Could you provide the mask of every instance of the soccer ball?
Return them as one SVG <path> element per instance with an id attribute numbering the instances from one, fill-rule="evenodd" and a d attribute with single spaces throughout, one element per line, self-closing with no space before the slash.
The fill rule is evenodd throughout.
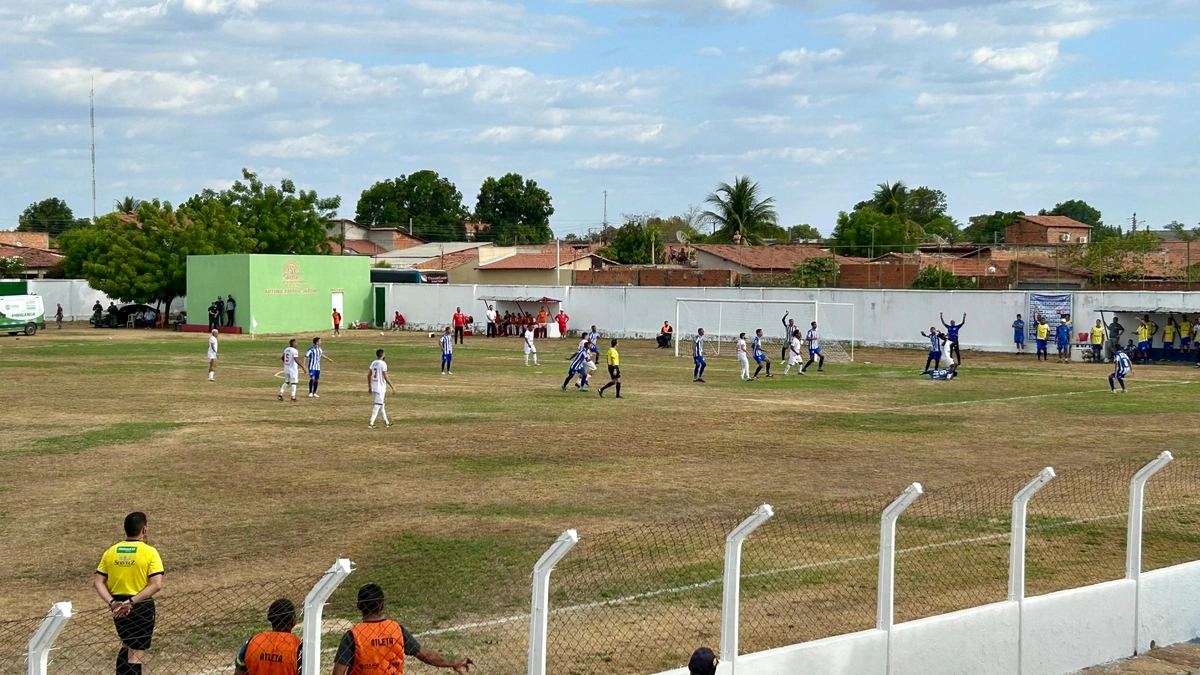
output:
<path id="1" fill-rule="evenodd" d="M 435 337 L 435 333 L 434 332 L 430 332 L 427 336 L 431 339 Z"/>
<path id="2" fill-rule="evenodd" d="M 385 335 L 385 333 L 381 331 L 380 335 L 383 336 Z"/>

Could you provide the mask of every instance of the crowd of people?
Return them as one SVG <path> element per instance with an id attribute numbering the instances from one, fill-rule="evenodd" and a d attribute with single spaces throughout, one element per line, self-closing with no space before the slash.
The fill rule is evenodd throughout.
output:
<path id="1" fill-rule="evenodd" d="M 548 338 L 548 322 L 552 320 L 558 325 L 560 339 L 566 337 L 569 316 L 562 310 L 552 317 L 546 305 L 542 305 L 537 315 L 527 311 L 516 311 L 506 310 L 502 315 L 490 303 L 486 307 L 486 337 L 521 337 L 528 330 L 532 330 L 536 338 Z M 455 328 L 458 328 L 457 319 L 460 309 L 455 318 Z"/>

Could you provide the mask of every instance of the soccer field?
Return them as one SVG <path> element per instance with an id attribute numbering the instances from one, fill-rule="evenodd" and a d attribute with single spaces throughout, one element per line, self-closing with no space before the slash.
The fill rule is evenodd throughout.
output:
<path id="1" fill-rule="evenodd" d="M 620 604 L 618 643 L 647 634 L 653 655 L 606 643 L 571 645 L 586 662 L 570 672 L 633 672 L 673 666 L 701 640 L 716 643 L 721 587 L 703 584 L 719 574 L 724 532 L 762 502 L 776 506 L 778 530 L 765 532 L 813 561 L 852 558 L 878 545 L 878 510 L 914 480 L 929 489 L 926 538 L 979 537 L 978 552 L 948 546 L 935 581 L 915 567 L 898 571 L 898 618 L 911 618 L 1003 596 L 1007 521 L 1000 520 L 1015 489 L 1047 465 L 1062 474 L 1061 512 L 1044 517 L 1072 523 L 1063 537 L 1045 545 L 1046 565 L 1031 565 L 1030 582 L 1048 589 L 1101 581 L 1122 555 L 1124 523 L 1103 510 L 1122 507 L 1129 470 L 1167 449 L 1186 459 L 1196 445 L 1200 372 L 1190 367 L 1136 367 L 1127 396 L 1108 394 L 1107 365 L 1037 363 L 1032 356 L 967 353 L 957 381 L 918 379 L 923 351 L 859 349 L 854 364 L 827 363 L 824 373 L 795 376 L 740 382 L 733 354 L 710 358 L 705 384 L 691 383 L 691 361 L 656 348 L 652 340 L 620 342 L 625 399 L 559 390 L 575 340 L 539 340 L 540 367 L 524 367 L 518 339 L 471 338 L 455 351 L 454 376 L 440 376 L 438 343 L 424 334 L 352 331 L 324 341 L 326 359 L 319 399 L 307 399 L 302 381 L 297 404 L 276 401 L 285 338 L 223 336 L 216 382 L 205 382 L 206 334 L 74 328 L 0 340 L 0 420 L 0 492 L 3 619 L 38 617 L 56 600 L 71 599 L 79 610 L 101 606 L 89 584 L 97 558 L 120 534 L 121 518 L 132 509 L 148 512 L 150 541 L 161 550 L 168 572 L 160 611 L 167 617 L 172 597 L 202 597 L 211 588 L 270 588 L 271 580 L 315 578 L 340 556 L 359 565 L 326 615 L 351 619 L 350 592 L 365 580 L 379 581 L 389 590 L 390 612 L 444 653 L 469 652 L 484 672 L 511 672 L 512 651 L 523 659 L 525 623 L 503 624 L 491 638 L 433 631 L 528 612 L 529 570 L 562 530 L 577 527 L 582 542 L 557 571 L 553 605 L 610 601 L 661 589 L 688 589 Z M 775 646 L 859 626 L 862 602 L 873 613 L 873 559 L 848 563 L 869 573 L 791 570 L 777 548 L 755 560 L 751 540 L 746 569 L 772 572 L 747 583 L 747 608 L 766 628 L 743 643 L 746 649 Z M 370 430 L 366 370 L 377 348 L 385 348 L 397 394 L 387 397 L 392 427 Z M 1200 553 L 1194 506 L 1164 536 L 1163 561 Z M 583 636 L 614 629 L 593 614 L 557 618 Z M 236 622 L 210 641 L 232 650 L 246 636 Z M 697 629 L 654 633 L 664 612 Z M 803 623 L 815 611 L 832 617 L 820 627 Z M 302 354 L 312 336 L 297 336 Z"/>

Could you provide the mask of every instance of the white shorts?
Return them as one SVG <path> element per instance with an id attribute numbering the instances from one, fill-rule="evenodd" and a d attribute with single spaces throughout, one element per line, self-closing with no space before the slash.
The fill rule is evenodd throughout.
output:
<path id="1" fill-rule="evenodd" d="M 534 354 L 538 353 L 535 346 L 525 345 L 524 349 L 524 353 L 528 355 L 532 353 Z"/>
<path id="2" fill-rule="evenodd" d="M 792 353 L 789 353 L 788 361 L 788 365 L 797 365 L 803 362 L 803 356 Z"/>
<path id="3" fill-rule="evenodd" d="M 216 360 L 218 357 L 216 353 L 210 350 L 207 354 L 207 360 L 209 361 Z"/>
<path id="4" fill-rule="evenodd" d="M 374 404 L 379 405 L 383 405 L 385 398 L 385 392 L 372 392 Z"/>
<path id="5" fill-rule="evenodd" d="M 284 370 L 284 384 L 298 384 L 299 378 L 298 371 L 292 371 Z"/>
<path id="6" fill-rule="evenodd" d="M 749 366 L 749 359 L 745 353 L 739 353 L 737 358 L 740 364 Z"/>
<path id="7" fill-rule="evenodd" d="M 585 361 L 585 368 L 587 372 L 594 372 L 598 369 L 595 363 L 591 361 Z"/>

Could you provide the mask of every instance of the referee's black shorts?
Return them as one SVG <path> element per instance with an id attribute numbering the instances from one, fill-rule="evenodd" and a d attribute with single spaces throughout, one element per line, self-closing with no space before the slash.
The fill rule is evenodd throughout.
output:
<path id="1" fill-rule="evenodd" d="M 114 623 L 118 636 L 126 648 L 133 650 L 144 651 L 151 647 L 153 632 L 155 627 L 156 615 L 155 604 L 152 598 L 133 605 L 130 613 L 123 617 L 114 619 Z M 131 596 L 113 595 L 114 599 L 121 601 L 128 600 Z"/>
<path id="2" fill-rule="evenodd" d="M 615 380 L 621 378 L 620 371 L 620 367 L 617 365 L 608 365 L 608 371 L 611 379 Z"/>

